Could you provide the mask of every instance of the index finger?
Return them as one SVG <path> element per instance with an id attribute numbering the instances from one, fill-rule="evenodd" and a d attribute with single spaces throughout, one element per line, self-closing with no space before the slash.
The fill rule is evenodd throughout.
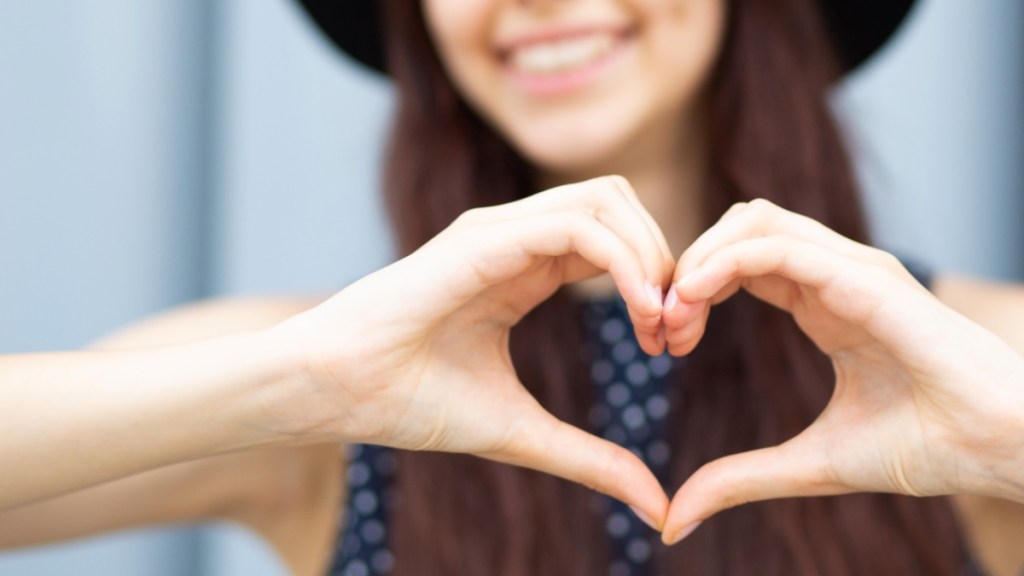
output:
<path id="1" fill-rule="evenodd" d="M 648 467 L 632 452 L 609 441 L 597 437 L 559 420 L 545 411 L 525 420 L 516 433 L 517 440 L 510 450 L 480 455 L 490 459 L 533 469 L 575 482 L 617 499 L 630 506 L 639 518 L 655 530 L 661 530 L 669 504 L 668 498 L 658 481 Z"/>

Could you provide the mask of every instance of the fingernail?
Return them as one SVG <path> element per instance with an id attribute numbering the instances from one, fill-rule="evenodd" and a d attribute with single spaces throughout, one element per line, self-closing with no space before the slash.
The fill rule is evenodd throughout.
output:
<path id="1" fill-rule="evenodd" d="M 671 311 L 679 302 L 677 293 L 676 292 L 675 286 L 671 286 L 665 299 L 664 306 L 665 312 Z"/>
<path id="2" fill-rule="evenodd" d="M 690 524 L 678 532 L 675 537 L 670 540 L 669 545 L 674 545 L 678 543 L 690 535 L 693 531 L 697 529 L 701 523 L 701 520 Z"/>
<path id="3" fill-rule="evenodd" d="M 648 516 L 643 512 L 633 506 L 629 506 L 630 510 L 642 521 L 648 526 L 654 530 L 659 530 L 657 524 Z"/>
<path id="4" fill-rule="evenodd" d="M 662 305 L 661 291 L 653 285 L 650 281 L 645 281 L 645 289 L 650 301 L 656 306 L 661 307 Z"/>

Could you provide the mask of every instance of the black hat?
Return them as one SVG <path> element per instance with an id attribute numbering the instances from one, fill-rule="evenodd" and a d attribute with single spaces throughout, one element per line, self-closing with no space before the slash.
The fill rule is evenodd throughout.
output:
<path id="1" fill-rule="evenodd" d="M 914 0 L 818 0 L 845 71 L 854 69 L 866 60 L 885 43 L 898 28 L 914 4 Z M 383 48 L 381 43 L 382 31 L 376 3 L 385 0 L 300 0 L 301 4 L 326 35 L 339 47 L 360 62 L 374 70 L 383 72 L 385 67 Z"/>

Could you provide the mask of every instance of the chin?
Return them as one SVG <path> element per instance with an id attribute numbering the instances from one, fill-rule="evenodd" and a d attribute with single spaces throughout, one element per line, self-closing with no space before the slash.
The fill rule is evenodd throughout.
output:
<path id="1" fill-rule="evenodd" d="M 538 170 L 554 175 L 565 175 L 577 180 L 605 174 L 609 172 L 619 154 L 621 147 L 618 143 L 620 139 L 604 136 L 568 131 L 550 137 L 527 140 L 519 140 L 516 144 L 517 151 Z"/>

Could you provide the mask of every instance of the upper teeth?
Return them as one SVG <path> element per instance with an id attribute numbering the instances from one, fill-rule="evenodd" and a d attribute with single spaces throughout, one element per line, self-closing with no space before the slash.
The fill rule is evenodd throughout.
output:
<path id="1" fill-rule="evenodd" d="M 538 74 L 550 74 L 564 71 L 568 69 L 580 67 L 593 61 L 607 53 L 614 46 L 615 38 L 610 34 L 591 34 L 558 41 L 535 43 L 520 47 L 512 51 L 510 58 L 511 65 L 524 72 Z"/>

